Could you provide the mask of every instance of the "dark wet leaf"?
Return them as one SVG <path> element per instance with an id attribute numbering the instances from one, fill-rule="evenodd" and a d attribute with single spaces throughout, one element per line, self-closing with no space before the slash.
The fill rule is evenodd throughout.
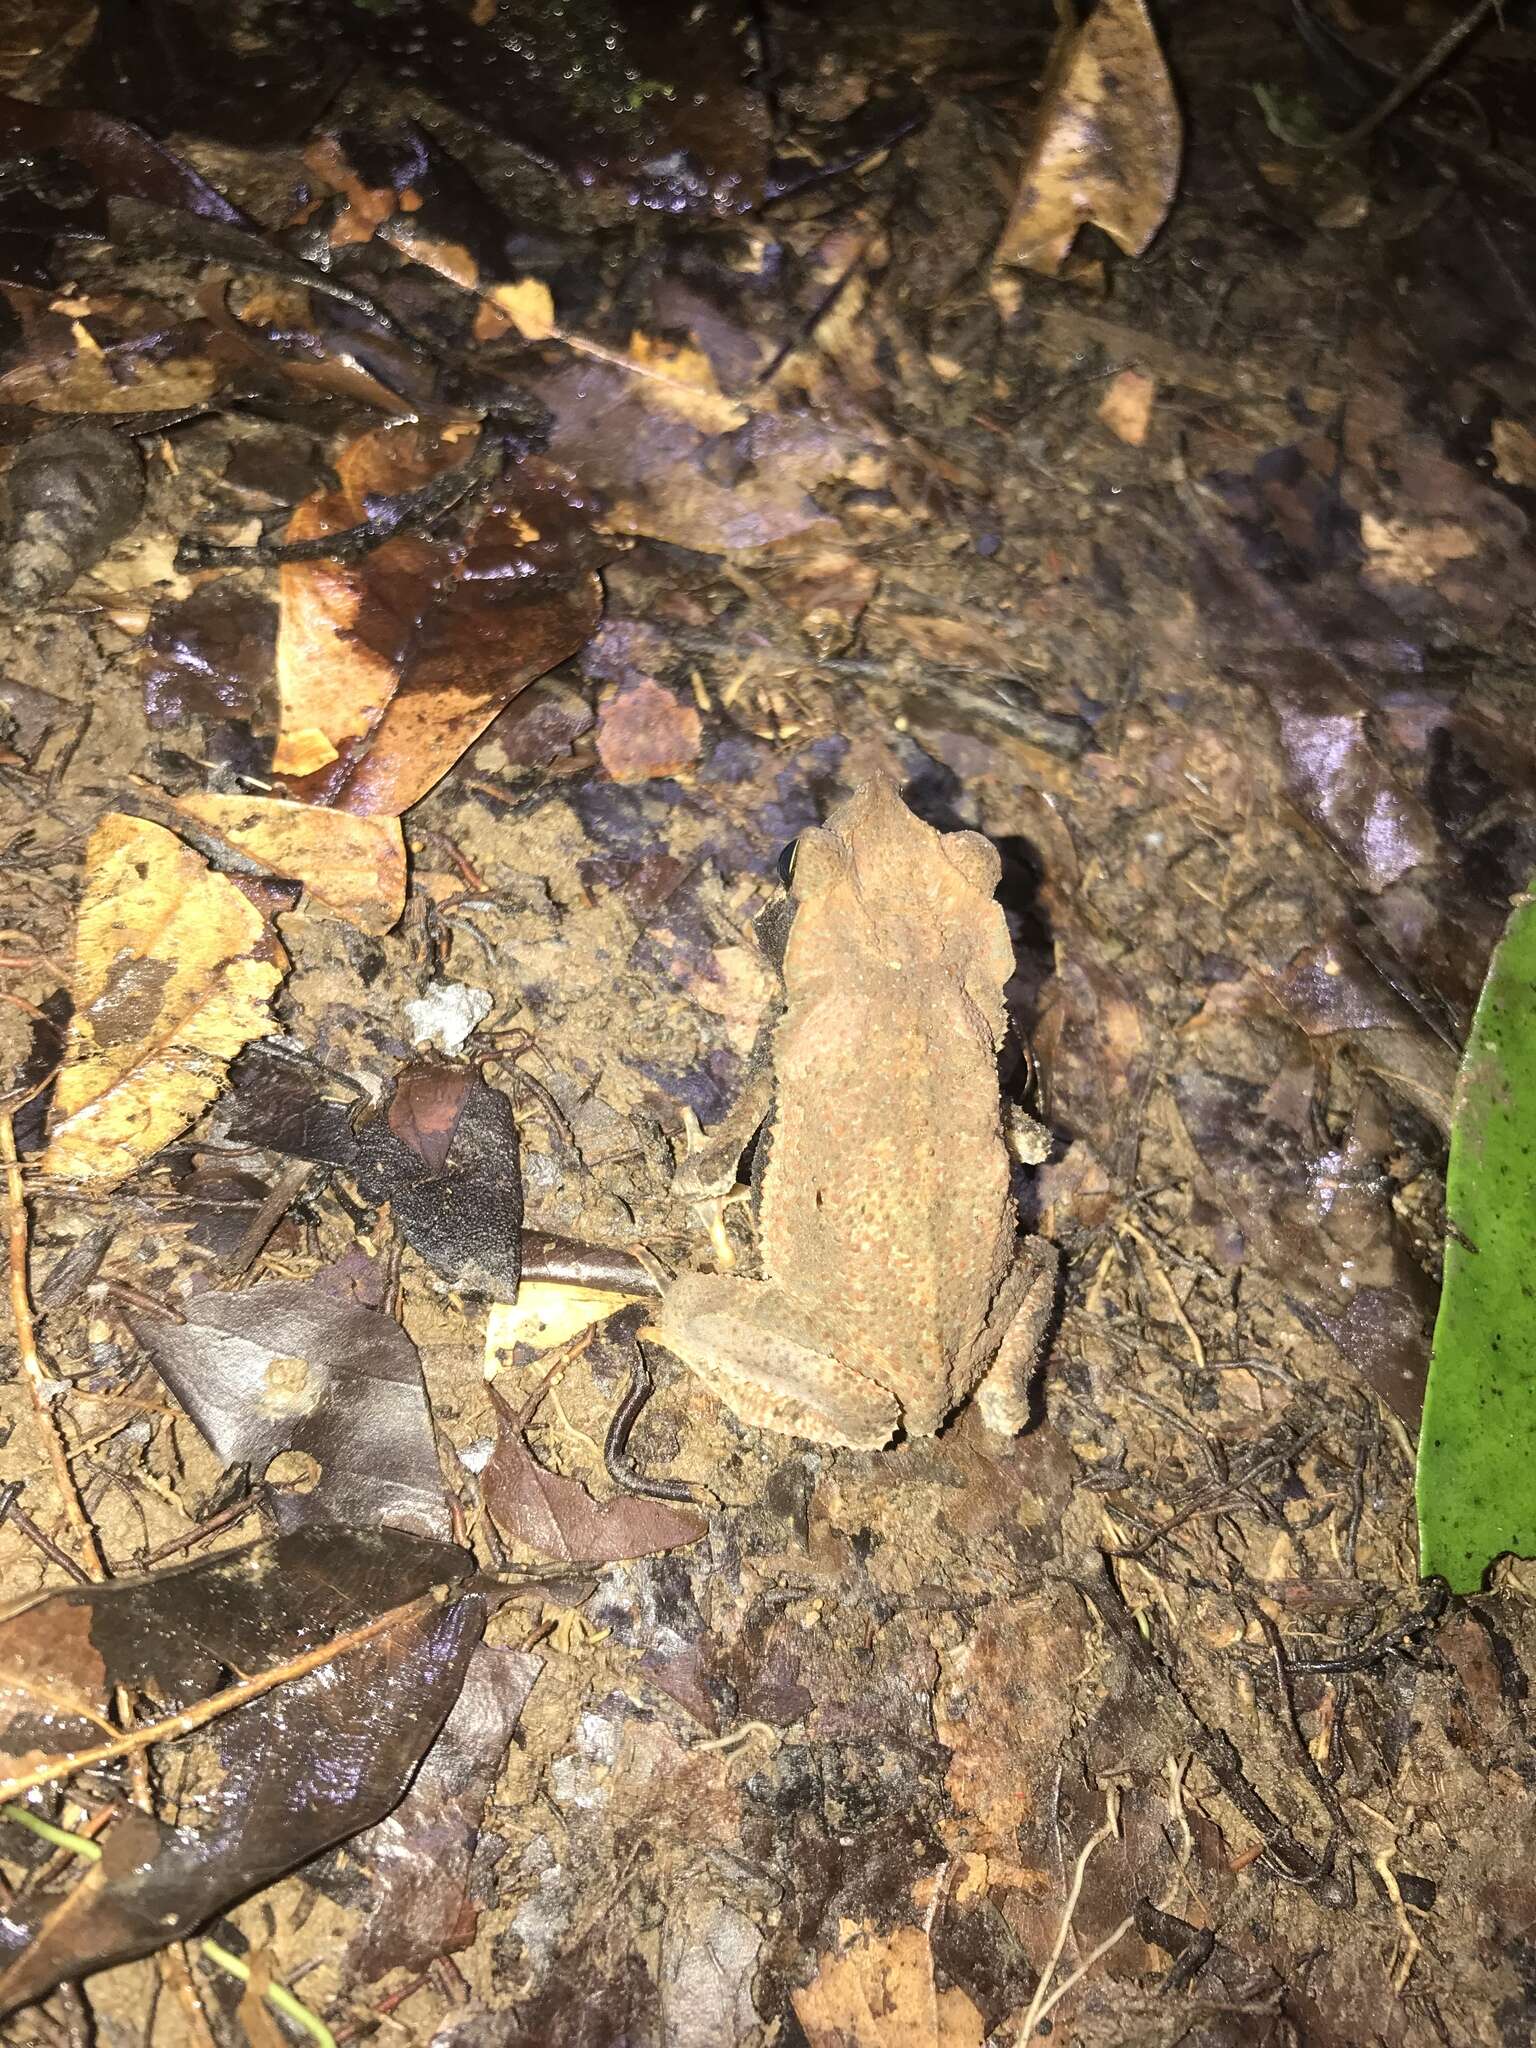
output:
<path id="1" fill-rule="evenodd" d="M 409 120 L 381 135 L 350 129 L 318 137 L 305 153 L 306 164 L 345 197 L 345 205 L 331 231 L 332 242 L 345 247 L 371 235 L 465 290 L 483 293 L 534 275 L 545 282 L 558 297 L 566 318 L 577 317 L 595 301 L 599 280 L 591 235 L 530 229 L 513 220 L 433 134 Z"/>
<path id="2" fill-rule="evenodd" d="M 1391 1136 L 1373 1092 L 1363 1091 L 1351 1134 L 1339 1149 L 1322 1149 L 1291 1121 L 1273 1113 L 1262 1088 L 1242 1080 L 1194 1068 L 1174 1077 L 1173 1093 L 1191 1142 L 1248 1249 L 1311 1324 L 1320 1329 L 1379 1396 L 1412 1427 L 1418 1420 L 1428 1356 L 1427 1336 L 1434 1288 L 1409 1252 L 1406 1232 L 1392 1211 L 1392 1185 L 1383 1167 Z"/>
<path id="3" fill-rule="evenodd" d="M 496 1527 L 508 1541 L 538 1557 L 592 1565 L 652 1554 L 697 1542 L 707 1533 L 707 1522 L 700 1510 L 674 1506 L 656 1499 L 622 1494 L 599 1504 L 579 1481 L 552 1473 L 538 1463 L 523 1440 L 521 1420 L 493 1389 L 492 1398 L 498 1417 L 497 1446 L 481 1477 L 483 1499 Z"/>
<path id="4" fill-rule="evenodd" d="M 183 723 L 190 717 L 233 720 L 249 725 L 275 709 L 276 609 L 268 598 L 236 577 L 218 577 L 203 583 L 186 598 L 158 605 L 151 621 L 144 657 L 145 704 L 150 722 L 161 729 Z"/>
<path id="5" fill-rule="evenodd" d="M 1437 1032 L 1375 962 L 1345 935 L 1339 934 L 1301 951 L 1268 983 L 1290 1016 L 1311 1039 L 1346 1033 L 1358 1060 L 1399 1095 L 1413 1103 L 1440 1131 L 1448 1130 L 1455 1057 L 1441 1030 Z"/>
<path id="6" fill-rule="evenodd" d="M 53 1095 L 52 1080 L 62 1063 L 74 1004 L 68 990 L 59 988 L 45 998 L 32 1022 L 28 1052 L 13 1077 L 13 1085 L 31 1100 L 25 1100 L 13 1116 L 17 1145 L 23 1154 L 42 1146 Z M 29 1092 L 35 1089 L 42 1091 L 34 1095 Z"/>
<path id="7" fill-rule="evenodd" d="M 345 1877 L 317 1872 L 317 1882 L 358 1906 L 363 1923 L 345 1951 L 344 1966 L 348 1977 L 366 1982 L 392 1969 L 421 1970 L 438 1956 L 465 1948 L 473 1941 L 480 1910 L 470 1894 L 471 1864 L 487 1799 L 494 1786 L 524 1704 L 543 1667 L 543 1659 L 528 1653 L 481 1644 L 472 1652 L 458 1700 L 397 1809 L 347 1846 Z"/>
<path id="8" fill-rule="evenodd" d="M 259 1676 L 398 1614 L 399 1618 L 305 1675 L 281 1682 L 179 1744 L 181 1811 L 174 1824 L 130 1812 L 108 1831 L 100 1864 L 9 1904 L 0 1921 L 0 2012 L 31 2002 L 59 1982 L 151 1951 L 207 1922 L 228 1905 L 379 1819 L 394 1806 L 451 1707 L 487 1613 L 487 1595 L 475 1587 L 473 1559 L 457 1548 L 398 1531 L 308 1530 L 142 1579 L 45 1593 L 0 1620 L 0 1770 L 103 1741 L 116 1685 L 124 1686 L 144 1719 L 191 1706 L 243 1677 Z"/>
<path id="9" fill-rule="evenodd" d="M 608 364 L 581 360 L 530 376 L 529 386 L 554 417 L 548 454 L 570 468 L 603 500 L 605 527 L 713 554 L 764 548 L 792 537 L 833 539 L 838 528 L 813 494 L 843 478 L 877 447 L 877 437 L 807 413 L 752 412 L 715 399 L 718 424 L 701 415 L 699 401 L 715 395 Z"/>
<path id="10" fill-rule="evenodd" d="M 91 109 L 47 107 L 0 94 L 0 155 L 30 160 L 51 156 L 58 162 L 77 165 L 100 196 L 127 195 L 236 226 L 255 227 L 250 218 L 174 154 L 130 122 Z M 166 105 L 162 79 L 159 105 Z"/>
<path id="11" fill-rule="evenodd" d="M 233 1135 L 242 1141 L 340 1168 L 352 1175 L 369 1202 L 387 1203 L 403 1237 L 446 1279 L 509 1299 L 516 1298 L 523 1195 L 516 1123 L 509 1098 L 487 1084 L 474 1066 L 421 1061 L 401 1069 L 387 1105 L 357 1124 L 346 1105 L 329 1100 L 277 1063 L 253 1060 L 242 1069 Z"/>
<path id="12" fill-rule="evenodd" d="M 0 190 L 0 280 L 16 285 L 48 290 L 54 286 L 52 260 L 57 243 L 104 240 L 107 232 L 106 211 L 102 198 L 82 171 L 69 160 L 47 152 L 40 158 L 25 158 L 5 164 L 7 187 Z"/>
<path id="13" fill-rule="evenodd" d="M 1415 794 L 1403 786 L 1372 740 L 1370 705 L 1346 688 L 1338 671 L 1328 664 L 1308 662 L 1304 657 L 1272 668 L 1264 683 L 1278 723 L 1292 798 L 1330 841 L 1365 888 L 1376 893 L 1436 856 L 1437 837 L 1432 822 Z"/>
<path id="14" fill-rule="evenodd" d="M 1418 1496 L 1422 1572 L 1444 1577 L 1455 1592 L 1476 1592 L 1488 1565 L 1505 1552 L 1536 1557 L 1536 1291 L 1532 1284 L 1536 1220 L 1536 905 L 1528 897 L 1515 911 L 1492 961 L 1459 1076 L 1447 1182 L 1448 1229 L 1444 1282 L 1419 1445 Z"/>
<path id="15" fill-rule="evenodd" d="M 236 17 L 182 0 L 101 0 L 93 33 L 66 83 L 74 95 L 158 132 L 173 128 L 244 146 L 295 140 L 308 133 L 345 80 L 355 61 L 316 8 L 310 18 L 319 33 L 307 34 L 304 10 L 257 7 L 240 11 L 241 39 L 217 33 L 226 19 L 233 30 Z"/>
<path id="16" fill-rule="evenodd" d="M 275 276 L 300 289 L 333 299 L 394 335 L 394 319 L 370 296 L 262 234 L 130 197 L 112 199 L 107 210 L 112 239 L 135 258 L 164 257 L 195 271 L 210 262 L 239 273 L 252 272 Z"/>
<path id="17" fill-rule="evenodd" d="M 326 309 L 296 289 L 284 319 L 239 317 L 229 308 L 227 284 L 218 280 L 202 288 L 197 301 L 225 351 L 271 394 L 292 386 L 286 402 L 291 406 L 299 393 L 313 392 L 312 405 L 326 401 L 394 416 L 442 417 L 445 409 L 439 390 L 440 368 L 430 357 L 398 336 L 365 327 L 350 335 L 325 317 Z"/>
<path id="18" fill-rule="evenodd" d="M 107 424 L 126 424 L 130 430 L 162 430 L 166 421 L 196 416 L 229 381 L 226 368 L 214 360 L 206 321 L 186 319 L 147 297 L 102 293 L 82 305 L 62 295 L 15 294 L 20 330 L 16 346 L 7 350 L 0 376 L 0 405 L 48 414 L 95 415 Z"/>
<path id="19" fill-rule="evenodd" d="M 372 50 L 397 75 L 413 79 L 450 109 L 498 134 L 583 187 L 617 185 L 646 207 L 673 214 L 747 211 L 763 197 L 770 136 L 765 102 L 751 80 L 751 53 L 739 10 L 711 0 L 682 11 L 656 0 L 584 9 L 537 7 L 496 14 L 482 27 L 479 12 L 436 0 L 409 0 L 370 16 Z"/>
<path id="20" fill-rule="evenodd" d="M 143 464 L 135 442 L 105 426 L 83 419 L 45 429 L 22 444 L 4 477 L 4 539 L 0 549 L 0 602 L 19 607 L 43 604 L 62 593 L 132 527 L 142 510 L 145 488 Z"/>
<path id="21" fill-rule="evenodd" d="M 199 1295 L 183 1305 L 184 1322 L 129 1318 L 162 1377 L 225 1463 L 248 1465 L 258 1478 L 284 1453 L 312 1460 L 316 1473 L 304 1490 L 277 1484 L 272 1498 L 280 1524 L 291 1529 L 313 1523 L 393 1526 L 446 1540 L 452 1527 L 418 1355 L 409 1337 L 393 1319 L 338 1298 L 317 1283 L 266 1282 L 237 1293 Z"/>

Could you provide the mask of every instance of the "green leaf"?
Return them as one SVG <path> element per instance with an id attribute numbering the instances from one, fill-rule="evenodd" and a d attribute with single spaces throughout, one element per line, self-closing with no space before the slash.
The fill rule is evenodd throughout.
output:
<path id="1" fill-rule="evenodd" d="M 1490 965 L 1458 1079 L 1447 1183 L 1448 1238 L 1444 1279 L 1421 1427 L 1417 1476 L 1421 1571 L 1443 1577 L 1455 1592 L 1476 1591 L 1489 1564 L 1504 1552 L 1536 1557 L 1536 901 L 1527 896 L 1515 910 Z"/>

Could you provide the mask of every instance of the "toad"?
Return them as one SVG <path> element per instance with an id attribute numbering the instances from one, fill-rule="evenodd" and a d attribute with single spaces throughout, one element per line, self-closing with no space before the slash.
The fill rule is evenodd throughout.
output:
<path id="1" fill-rule="evenodd" d="M 1029 1382 L 1054 1301 L 1056 1250 L 1042 1239 L 1018 1237 L 996 1062 L 1006 1026 L 1002 990 L 1015 964 L 1003 913 L 994 896 L 1002 865 L 992 843 L 971 831 L 940 833 L 911 813 L 891 780 L 872 777 L 795 843 L 787 899 L 758 923 L 768 951 L 781 950 L 783 1004 L 734 1113 L 678 1171 L 681 1193 L 724 1194 L 754 1128 L 763 1126 L 754 1166 L 761 1278 L 685 1272 L 666 1289 L 652 1334 L 687 1364 L 741 1421 L 831 1445 L 878 1449 L 895 1435 L 930 1436 L 974 1389 L 985 1426 L 1012 1435 L 1026 1425 Z"/>

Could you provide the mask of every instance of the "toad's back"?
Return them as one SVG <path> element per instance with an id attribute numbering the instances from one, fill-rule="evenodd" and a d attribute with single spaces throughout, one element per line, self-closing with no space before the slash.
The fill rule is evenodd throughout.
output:
<path id="1" fill-rule="evenodd" d="M 978 1333 L 1012 1254 L 1015 1228 L 1000 1121 L 996 1055 L 1003 1025 L 1002 986 L 1013 965 L 1005 922 L 993 896 L 999 865 L 994 848 L 972 833 L 941 835 L 909 813 L 890 783 L 867 783 L 798 847 L 794 877 L 796 908 L 784 964 L 786 1007 L 774 1042 L 778 1103 L 763 1175 L 759 1218 L 762 1259 L 820 1333 L 829 1351 L 897 1396 L 910 1433 L 930 1433 L 971 1386 L 984 1361 L 973 1354 Z"/>

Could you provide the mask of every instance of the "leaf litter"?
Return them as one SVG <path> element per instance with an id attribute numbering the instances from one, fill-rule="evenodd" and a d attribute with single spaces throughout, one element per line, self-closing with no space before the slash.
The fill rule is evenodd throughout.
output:
<path id="1" fill-rule="evenodd" d="M 1014 2041 L 1045 2021 L 1066 2038 L 1413 2042 L 1522 2026 L 1527 1746 L 1518 1701 L 1536 1654 L 1521 1567 L 1501 1482 L 1451 1599 L 1415 1573 L 1411 1444 L 1446 1241 L 1438 1374 L 1487 1200 L 1459 1109 L 1448 1240 L 1444 1151 L 1455 1074 L 1494 943 L 1536 866 L 1529 729 L 1530 182 L 1517 105 L 1530 55 L 1490 18 L 1401 23 L 1160 16 L 1105 0 L 1083 20 L 722 10 L 444 8 L 245 10 L 238 37 L 190 8 L 155 6 L 156 65 L 109 6 L 67 55 L 6 55 L 0 343 L 13 647 L 0 686 L 8 1076 L 12 1285 L 25 1377 L 0 1384 L 0 1537 L 30 1820 L 0 1839 L 13 1999 L 220 1921 L 190 1967 L 231 2012 L 215 1958 L 247 1959 L 243 2025 L 292 1981 L 315 2023 L 442 2042 Z M 1031 1430 L 1002 1447 L 961 1414 L 941 1437 L 861 1458 L 741 1430 L 665 1370 L 649 1392 L 603 1312 L 682 1267 L 753 1256 L 746 1211 L 710 1218 L 670 1194 L 674 1156 L 736 1098 L 773 986 L 750 932 L 786 847 L 869 772 L 896 773 L 921 815 L 994 838 L 1016 956 L 1008 1096 L 1036 1124 L 1024 1213 L 1064 1250 L 1068 1280 Z M 147 1962 L 87 1979 L 98 2025 L 169 2038 L 173 2005 Z M 1509 1333 L 1498 1309 L 1459 1346 L 1473 1387 Z M 79 459 L 91 447 L 138 484 L 93 501 Z M 1392 95 L 1443 29 L 1446 83 Z M 1457 1439 L 1471 1489 L 1487 1483 L 1486 1432 Z M 583 1291 L 513 1302 L 522 1269 Z M 1429 1485 L 1424 1566 L 1448 1558 Z"/>

